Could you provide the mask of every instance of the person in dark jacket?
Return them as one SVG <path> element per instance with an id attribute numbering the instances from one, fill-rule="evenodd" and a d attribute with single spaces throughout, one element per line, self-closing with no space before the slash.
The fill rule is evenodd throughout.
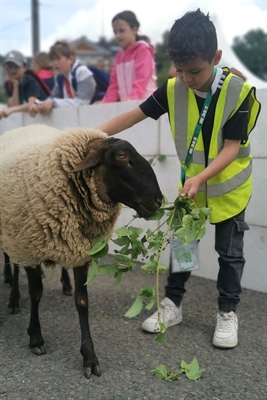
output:
<path id="1" fill-rule="evenodd" d="M 47 94 L 43 88 L 27 69 L 27 62 L 22 53 L 14 50 L 7 54 L 4 61 L 5 69 L 8 79 L 4 85 L 9 107 L 0 111 L 0 118 L 7 117 L 14 112 L 28 111 L 31 104 L 32 104 L 37 100 L 44 100 L 47 98 Z"/>

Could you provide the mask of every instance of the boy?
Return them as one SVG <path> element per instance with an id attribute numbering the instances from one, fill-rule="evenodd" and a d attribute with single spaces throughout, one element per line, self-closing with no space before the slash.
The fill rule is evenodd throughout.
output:
<path id="1" fill-rule="evenodd" d="M 9 79 L 9 80 L 5 82 L 5 90 L 8 100 L 9 108 L 6 108 L 0 112 L 0 119 L 3 117 L 7 117 L 14 112 L 28 111 L 30 106 L 34 103 L 35 100 L 44 100 L 47 98 L 47 94 L 37 80 L 33 78 L 29 71 L 27 69 L 27 63 L 23 55 L 17 51 L 11 51 L 6 55 L 4 63 L 6 73 Z"/>
<path id="2" fill-rule="evenodd" d="M 217 321 L 213 340 L 213 346 L 228 348 L 236 347 L 238 340 L 238 321 L 235 311 L 240 300 L 241 286 L 241 279 L 245 261 L 243 254 L 243 241 L 244 231 L 249 229 L 244 219 L 246 207 L 251 195 L 251 162 L 250 147 L 248 135 L 255 125 L 261 107 L 255 97 L 255 89 L 225 69 L 214 68 L 221 60 L 222 51 L 217 49 L 217 36 L 213 23 L 199 10 L 187 13 L 175 22 L 170 32 L 168 46 L 168 54 L 176 69 L 177 77 L 169 80 L 137 108 L 125 114 L 121 115 L 102 125 L 99 129 L 111 135 L 128 128 L 149 116 L 155 119 L 168 112 L 173 137 L 181 164 L 181 182 L 183 186 L 179 195 L 194 198 L 198 207 L 207 206 L 213 208 L 209 221 L 215 225 L 215 248 L 219 255 L 219 272 L 217 282 L 217 288 L 219 292 Z M 168 327 L 178 324 L 182 321 L 182 299 L 190 272 L 171 273 L 171 265 L 165 296 L 160 306 L 162 321 Z M 149 332 L 159 332 L 158 315 L 156 311 L 151 317 L 144 321 L 142 328 Z"/>
<path id="3" fill-rule="evenodd" d="M 30 109 L 30 113 L 33 117 L 39 112 L 43 115 L 47 115 L 51 112 L 53 107 L 61 107 L 72 106 L 77 107 L 90 104 L 91 101 L 95 93 L 96 85 L 92 72 L 85 66 L 79 64 L 79 62 L 75 60 L 75 53 L 73 48 L 65 41 L 58 41 L 50 48 L 49 55 L 53 63 L 54 70 L 58 74 L 56 80 L 54 87 L 50 95 L 45 102 L 41 102 L 37 101 Z M 75 83 L 73 78 L 75 73 Z"/>

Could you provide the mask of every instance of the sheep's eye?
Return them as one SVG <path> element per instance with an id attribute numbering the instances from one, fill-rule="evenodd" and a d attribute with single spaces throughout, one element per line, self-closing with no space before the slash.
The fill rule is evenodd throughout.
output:
<path id="1" fill-rule="evenodd" d="M 126 154 L 123 152 L 120 153 L 119 154 L 118 152 L 117 157 L 122 160 L 125 159 L 126 159 L 127 155 L 126 157 Z"/>

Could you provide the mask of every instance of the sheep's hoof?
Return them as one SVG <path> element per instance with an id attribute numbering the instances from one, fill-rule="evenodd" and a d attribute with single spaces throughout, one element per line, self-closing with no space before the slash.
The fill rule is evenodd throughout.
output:
<path id="1" fill-rule="evenodd" d="M 99 376 L 101 376 L 101 371 L 99 365 L 95 365 L 93 368 L 92 372 L 96 375 Z"/>
<path id="2" fill-rule="evenodd" d="M 84 374 L 85 378 L 89 379 L 91 375 L 91 373 L 93 373 L 98 376 L 101 376 L 101 371 L 98 365 L 94 366 L 92 369 L 89 367 L 84 367 Z"/>
<path id="3" fill-rule="evenodd" d="M 46 352 L 43 346 L 39 346 L 41 347 L 34 347 L 30 349 L 33 354 L 38 355 L 46 354 Z"/>
<path id="4" fill-rule="evenodd" d="M 72 289 L 70 288 L 71 289 L 65 288 L 63 286 L 63 294 L 66 296 L 72 296 Z"/>
<path id="5" fill-rule="evenodd" d="M 91 368 L 87 367 L 84 367 L 84 377 L 87 379 L 89 379 L 91 375 Z"/>
<path id="6" fill-rule="evenodd" d="M 9 314 L 18 314 L 20 311 L 19 306 L 9 306 L 11 305 L 8 306 Z"/>

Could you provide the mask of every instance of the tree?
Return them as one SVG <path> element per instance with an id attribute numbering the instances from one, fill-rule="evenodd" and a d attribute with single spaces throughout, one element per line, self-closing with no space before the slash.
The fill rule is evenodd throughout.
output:
<path id="1" fill-rule="evenodd" d="M 262 79 L 267 80 L 267 34 L 261 29 L 257 29 L 248 31 L 243 37 L 235 37 L 234 42 L 232 47 L 234 51 L 241 61 L 246 65 L 249 70 Z"/>
<path id="2" fill-rule="evenodd" d="M 110 40 L 106 40 L 108 39 L 104 36 L 101 36 L 97 42 L 96 41 L 96 45 L 98 45 L 104 48 L 109 50 L 111 46 L 119 46 L 115 38 L 111 38 Z"/>
<path id="3" fill-rule="evenodd" d="M 168 41 L 169 31 L 165 31 L 162 35 L 162 43 L 160 43 L 156 44 L 155 52 L 156 72 L 157 72 L 158 84 L 159 85 L 163 84 L 166 81 L 168 74 L 169 69 L 171 65 L 171 62 L 168 57 L 167 52 L 167 47 Z"/>

